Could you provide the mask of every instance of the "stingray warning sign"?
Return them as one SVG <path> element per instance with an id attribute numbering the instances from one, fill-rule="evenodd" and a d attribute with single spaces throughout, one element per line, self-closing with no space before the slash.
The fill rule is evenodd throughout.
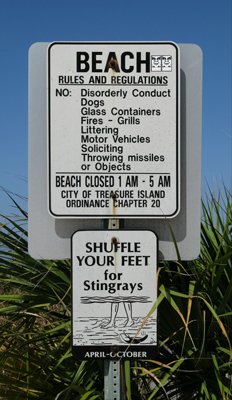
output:
<path id="1" fill-rule="evenodd" d="M 72 309 L 73 348 L 79 359 L 104 358 L 112 359 L 117 358 L 151 358 L 157 350 L 157 321 L 156 312 L 150 312 L 156 299 L 157 239 L 155 234 L 150 231 L 130 231 L 109 230 L 105 231 L 79 231 L 74 234 L 72 240 L 72 280 L 73 300 Z"/>
<path id="2" fill-rule="evenodd" d="M 119 218 L 139 217 L 170 218 L 176 216 L 180 208 L 180 170 L 179 103 L 180 99 L 179 80 L 179 50 L 176 44 L 169 42 L 109 43 L 62 43 L 51 43 L 48 52 L 48 143 L 49 167 L 49 212 L 56 217 L 89 217 L 106 218 L 112 216 Z"/>

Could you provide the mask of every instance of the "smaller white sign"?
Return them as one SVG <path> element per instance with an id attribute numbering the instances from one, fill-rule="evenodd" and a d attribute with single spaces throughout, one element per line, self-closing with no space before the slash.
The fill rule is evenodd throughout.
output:
<path id="1" fill-rule="evenodd" d="M 112 359 L 119 358 L 138 358 L 142 359 L 151 358 L 157 350 L 157 318 L 155 313 L 148 318 L 148 314 L 156 300 L 157 238 L 152 231 L 131 231 L 107 230 L 105 231 L 79 231 L 74 234 L 72 239 L 73 295 L 73 312 L 72 316 L 73 342 L 73 347 L 79 359 L 104 358 Z"/>

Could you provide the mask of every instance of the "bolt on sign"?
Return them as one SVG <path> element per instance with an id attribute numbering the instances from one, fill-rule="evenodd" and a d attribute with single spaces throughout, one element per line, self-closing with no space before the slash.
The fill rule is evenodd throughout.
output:
<path id="1" fill-rule="evenodd" d="M 157 319 L 156 312 L 149 314 L 156 300 L 157 240 L 156 235 L 150 231 L 129 231 L 107 230 L 105 231 L 77 231 L 72 238 L 72 288 L 73 292 L 72 299 L 72 346 L 79 359 L 104 358 L 112 359 L 117 358 L 139 358 L 143 359 L 150 358 L 157 352 Z"/>
<path id="2" fill-rule="evenodd" d="M 50 44 L 48 51 L 48 121 L 49 131 L 48 135 L 49 173 L 49 212 L 56 217 L 90 217 L 107 218 L 113 216 L 119 218 L 141 217 L 168 218 L 176 216 L 180 208 L 180 185 L 179 88 L 179 50 L 177 45 L 171 42 L 95 43 L 59 42 Z"/>

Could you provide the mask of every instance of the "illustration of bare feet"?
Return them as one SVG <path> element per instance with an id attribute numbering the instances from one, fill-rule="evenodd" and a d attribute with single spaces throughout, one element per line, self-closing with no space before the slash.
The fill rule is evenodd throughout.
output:
<path id="1" fill-rule="evenodd" d="M 100 325 L 101 328 L 105 328 L 116 327 L 116 326 L 114 321 L 105 322 L 107 321 L 104 322 L 101 324 Z"/>
<path id="2" fill-rule="evenodd" d="M 104 320 L 100 325 L 101 328 L 107 328 L 116 327 L 116 317 L 118 312 L 119 306 L 119 304 L 117 303 L 112 303 L 111 306 L 111 310 L 110 319 L 107 321 Z M 134 325 L 134 321 L 132 318 L 132 304 L 129 302 L 123 302 L 124 307 L 127 317 L 127 318 L 124 324 L 120 326 L 126 327 L 125 326 L 129 327 Z"/>
<path id="3" fill-rule="evenodd" d="M 134 325 L 134 323 L 133 319 L 127 319 L 125 323 L 122 325 L 125 327 L 130 327 Z"/>
<path id="4" fill-rule="evenodd" d="M 119 304 L 117 303 L 112 303 L 111 306 L 111 311 L 110 320 L 106 322 L 107 321 L 103 321 L 103 322 L 100 326 L 101 328 L 105 328 L 116 327 L 115 320 L 116 322 L 117 311 L 118 313 Z"/>

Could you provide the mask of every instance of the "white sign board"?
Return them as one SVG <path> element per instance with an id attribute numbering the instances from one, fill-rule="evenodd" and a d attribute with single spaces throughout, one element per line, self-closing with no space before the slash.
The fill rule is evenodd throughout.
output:
<path id="1" fill-rule="evenodd" d="M 139 217 L 172 218 L 180 211 L 180 184 L 179 91 L 179 50 L 177 45 L 171 42 L 125 43 L 75 43 L 52 43 L 48 50 L 48 132 L 49 174 L 49 211 L 55 218 L 94 217 L 105 218 L 113 216 L 119 218 Z"/>
<path id="2" fill-rule="evenodd" d="M 157 259 L 157 239 L 154 233 L 150 231 L 130 231 L 108 230 L 106 231 L 80 231 L 75 233 L 72 238 L 72 262 L 73 274 L 72 283 L 73 297 L 72 322 L 73 336 L 73 348 L 79 359 L 98 358 L 151 358 L 157 349 L 157 319 L 155 311 L 150 317 L 146 318 L 156 299 L 157 294 L 156 281 Z"/>

